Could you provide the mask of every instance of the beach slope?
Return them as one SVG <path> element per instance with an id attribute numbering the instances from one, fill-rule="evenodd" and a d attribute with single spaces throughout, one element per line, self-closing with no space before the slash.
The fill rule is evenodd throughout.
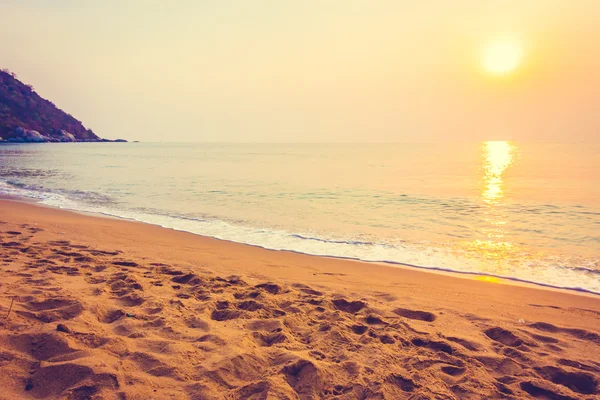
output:
<path id="1" fill-rule="evenodd" d="M 498 282 L 488 282 L 417 270 L 274 251 L 197 236 L 140 223 L 84 215 L 11 200 L 0 201 L 0 399 L 321 399 L 489 399 L 502 398 L 591 399 L 600 396 L 600 297 Z"/>

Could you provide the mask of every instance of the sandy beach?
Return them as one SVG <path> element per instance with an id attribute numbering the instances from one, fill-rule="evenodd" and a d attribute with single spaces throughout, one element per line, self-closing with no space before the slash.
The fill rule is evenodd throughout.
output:
<path id="1" fill-rule="evenodd" d="M 412 269 L 274 251 L 213 239 L 134 222 L 85 215 L 11 200 L 0 200 L 0 399 L 298 399 L 493 399 L 497 398 L 592 399 L 600 396 L 600 297 L 501 282 L 491 282 Z"/>

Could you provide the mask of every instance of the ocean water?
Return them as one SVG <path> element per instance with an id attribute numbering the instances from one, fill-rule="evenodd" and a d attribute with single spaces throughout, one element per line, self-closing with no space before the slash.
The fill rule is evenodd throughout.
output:
<path id="1" fill-rule="evenodd" d="M 600 294 L 600 145 L 543 143 L 482 142 L 454 144 L 187 144 L 146 143 L 14 144 L 0 146 L 0 193 L 30 197 L 50 206 L 105 214 L 132 219 L 212 237 L 274 249 L 282 249 L 305 253 L 408 265 L 482 275 L 484 280 L 502 277 Z"/>

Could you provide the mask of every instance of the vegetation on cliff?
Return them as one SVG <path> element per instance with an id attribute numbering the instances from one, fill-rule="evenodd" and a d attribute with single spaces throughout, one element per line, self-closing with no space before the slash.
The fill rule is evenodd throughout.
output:
<path id="1" fill-rule="evenodd" d="M 23 83 L 17 79 L 16 75 L 3 69 L 0 73 L 0 137 L 5 140 L 16 140 L 22 131 L 37 131 L 46 138 L 51 139 L 45 141 L 60 141 L 59 138 L 64 138 L 67 131 L 78 141 L 102 141 L 93 131 L 86 129 L 80 121 L 56 107 L 52 102 L 41 97 L 36 93 L 32 86 Z"/>

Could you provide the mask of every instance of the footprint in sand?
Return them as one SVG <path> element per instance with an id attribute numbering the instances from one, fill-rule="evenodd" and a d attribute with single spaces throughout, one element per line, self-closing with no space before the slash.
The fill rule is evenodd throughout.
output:
<path id="1" fill-rule="evenodd" d="M 222 309 L 220 310 L 218 309 L 213 311 L 211 314 L 211 319 L 212 319 L 216 321 L 225 321 L 229 320 L 242 318 L 244 315 L 241 311 L 228 309 Z"/>
<path id="2" fill-rule="evenodd" d="M 440 351 L 449 354 L 453 354 L 454 350 L 449 344 L 441 341 L 430 340 L 419 338 L 413 338 L 411 341 L 412 344 L 418 347 L 422 347 L 427 348 L 434 351 Z"/>
<path id="3" fill-rule="evenodd" d="M 479 351 L 483 349 L 483 347 L 477 343 L 466 339 L 455 337 L 446 337 L 447 340 L 454 342 L 459 344 L 465 348 L 472 351 Z"/>
<path id="4" fill-rule="evenodd" d="M 543 378 L 556 384 L 567 387 L 575 392 L 583 394 L 594 394 L 598 388 L 599 384 L 597 377 L 590 373 L 584 372 L 570 372 L 554 366 L 545 366 L 547 367 L 535 368 L 535 369 Z"/>
<path id="5" fill-rule="evenodd" d="M 397 308 L 392 311 L 398 315 L 410 319 L 424 321 L 428 322 L 432 322 L 436 320 L 436 316 L 432 313 L 424 311 L 406 309 L 404 308 Z"/>
<path id="6" fill-rule="evenodd" d="M 124 317 L 127 314 L 123 310 L 119 309 L 110 309 L 106 310 L 102 309 L 97 312 L 97 317 L 100 322 L 107 324 L 111 324 L 116 321 Z"/>
<path id="7" fill-rule="evenodd" d="M 332 300 L 334 307 L 339 310 L 347 313 L 356 314 L 366 306 L 366 303 L 362 301 L 349 301 L 345 299 L 341 298 L 342 299 L 336 299 Z"/>
<path id="8" fill-rule="evenodd" d="M 267 282 L 267 283 L 260 284 L 255 286 L 255 288 L 264 290 L 265 291 L 273 295 L 278 294 L 282 291 L 280 286 L 274 283 Z"/>
<path id="9" fill-rule="evenodd" d="M 517 347 L 523 344 L 523 340 L 511 332 L 505 329 L 498 327 L 494 327 L 488 329 L 484 331 L 484 334 L 493 340 L 504 345 L 512 347 Z"/>
<path id="10" fill-rule="evenodd" d="M 263 347 L 270 347 L 276 344 L 282 343 L 288 341 L 287 337 L 284 333 L 280 332 L 253 332 L 253 336 L 258 344 Z"/>
<path id="11" fill-rule="evenodd" d="M 527 325 L 539 331 L 550 333 L 565 333 L 570 335 L 576 338 L 581 340 L 590 341 L 596 344 L 596 345 L 600 345 L 600 336 L 596 333 L 587 331 L 582 329 L 572 328 L 566 328 L 558 327 L 548 323 L 542 322 L 538 322 Z"/>
<path id="12" fill-rule="evenodd" d="M 25 303 L 23 306 L 27 311 L 18 310 L 16 312 L 25 317 L 29 318 L 33 318 L 46 323 L 61 320 L 67 320 L 72 319 L 80 315 L 84 310 L 82 304 L 77 300 L 65 298 L 52 298 L 41 301 L 34 301 Z"/>
<path id="13" fill-rule="evenodd" d="M 11 338 L 12 345 L 17 349 L 30 355 L 35 359 L 39 361 L 44 361 L 53 362 L 64 361 L 67 359 L 71 360 L 85 356 L 87 353 L 78 351 L 70 346 L 68 342 L 56 333 L 44 333 L 40 334 L 23 334 L 17 335 Z"/>
<path id="14" fill-rule="evenodd" d="M 466 368 L 453 366 L 447 365 L 449 366 L 445 366 L 441 367 L 441 371 L 448 375 L 454 376 L 458 376 L 462 375 L 466 372 Z"/>
<path id="15" fill-rule="evenodd" d="M 112 264 L 117 266 L 132 267 L 136 267 L 140 264 L 135 263 L 137 262 L 127 261 L 116 261 L 112 262 Z"/>
<path id="16" fill-rule="evenodd" d="M 29 391 L 34 398 L 55 398 L 60 395 L 66 396 L 64 398 L 74 399 L 91 398 L 82 396 L 92 395 L 100 391 L 101 388 L 106 388 L 114 390 L 120 386 L 115 375 L 107 373 L 95 373 L 93 369 L 87 366 L 72 364 L 60 364 L 47 366 L 37 369 L 29 379 L 25 386 L 25 390 Z M 77 387 L 68 391 L 66 390 L 77 385 Z"/>

